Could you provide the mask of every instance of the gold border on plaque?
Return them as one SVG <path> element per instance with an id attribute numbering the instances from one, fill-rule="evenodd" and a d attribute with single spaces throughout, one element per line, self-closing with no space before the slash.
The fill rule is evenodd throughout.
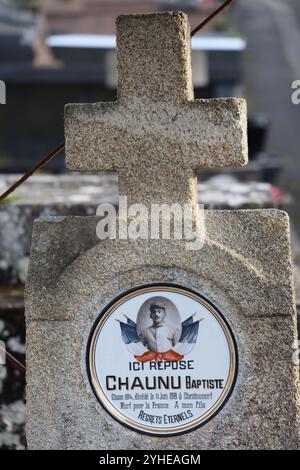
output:
<path id="1" fill-rule="evenodd" d="M 235 342 L 231 332 L 227 324 L 220 313 L 205 298 L 187 288 L 167 285 L 162 284 L 139 287 L 118 298 L 105 312 L 99 320 L 94 330 L 89 344 L 88 361 L 91 381 L 96 394 L 100 402 L 107 411 L 120 422 L 134 430 L 158 436 L 169 436 L 190 431 L 200 426 L 209 420 L 212 416 L 216 414 L 229 397 L 235 381 L 237 369 L 237 354 Z M 95 353 L 97 340 L 103 326 L 109 317 L 118 307 L 129 299 L 141 294 L 155 291 L 156 292 L 163 291 L 172 292 L 187 296 L 195 300 L 207 308 L 216 319 L 221 326 L 226 337 L 230 355 L 230 368 L 227 381 L 223 391 L 216 403 L 203 415 L 191 422 L 168 428 L 157 428 L 143 425 L 127 417 L 118 410 L 111 402 L 103 390 L 99 382 L 96 371 L 95 362 Z"/>

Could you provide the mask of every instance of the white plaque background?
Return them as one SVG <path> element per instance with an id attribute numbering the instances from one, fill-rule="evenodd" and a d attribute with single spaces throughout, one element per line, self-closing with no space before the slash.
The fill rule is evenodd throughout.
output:
<path id="1" fill-rule="evenodd" d="M 237 363 L 235 344 L 230 331 L 223 318 L 214 307 L 198 294 L 180 287 L 172 286 L 156 285 L 143 287 L 125 294 L 109 307 L 98 320 L 92 336 L 89 348 L 89 364 L 91 381 L 96 395 L 106 410 L 122 423 L 137 430 L 152 434 L 163 435 L 169 435 L 188 431 L 203 424 L 213 416 L 222 406 L 231 392 L 235 379 Z M 197 342 L 191 352 L 184 357 L 182 361 L 193 361 L 194 370 L 174 370 L 170 367 L 166 370 L 149 370 L 149 363 L 144 363 L 144 370 L 136 371 L 129 371 L 129 363 L 137 362 L 122 339 L 119 321 L 126 322 L 126 316 L 136 323 L 140 307 L 147 300 L 156 296 L 164 297 L 172 301 L 178 309 L 182 322 L 194 314 L 193 321 L 200 320 Z M 106 389 L 106 376 L 128 377 L 130 382 L 137 376 L 144 383 L 146 377 L 160 376 L 165 377 L 176 376 L 181 376 L 182 386 L 180 390 L 142 390 L 138 388 L 131 390 L 118 390 L 110 391 Z M 194 380 L 223 380 L 223 389 L 185 388 L 186 376 L 190 376 Z M 146 401 L 151 407 L 143 410 L 147 415 L 160 416 L 162 420 L 159 424 L 146 422 L 138 418 L 140 410 L 133 407 L 145 406 Z M 188 409 L 194 415 L 178 423 L 170 423 L 168 417 L 180 414 Z M 202 395 L 212 394 L 211 398 L 201 399 L 185 398 L 184 393 Z M 156 398 L 147 400 L 134 400 L 136 394 L 146 393 L 151 394 Z M 177 399 L 160 399 L 156 397 L 172 392 L 177 393 Z M 164 404 L 169 403 L 169 409 L 152 408 L 153 403 Z M 132 397 L 122 400 L 112 400 L 113 395 L 128 395 Z M 196 402 L 206 403 L 204 408 L 196 408 Z M 188 404 L 192 404 L 193 408 L 184 408 Z M 127 405 L 122 409 L 121 403 Z M 175 401 L 179 407 L 175 408 Z"/>

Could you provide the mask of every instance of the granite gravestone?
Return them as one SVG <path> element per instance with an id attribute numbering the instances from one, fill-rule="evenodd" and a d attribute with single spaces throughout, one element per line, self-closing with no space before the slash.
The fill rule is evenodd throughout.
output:
<path id="1" fill-rule="evenodd" d="M 30 449 L 286 449 L 299 447 L 299 404 L 298 371 L 292 360 L 296 329 L 288 216 L 284 212 L 273 210 L 207 211 L 201 225 L 204 242 L 200 250 L 186 250 L 186 239 L 122 239 L 99 241 L 96 234 L 99 217 L 57 217 L 41 218 L 35 222 L 26 297 L 27 341 L 27 440 Z M 118 172 L 120 193 L 128 198 L 128 203 L 188 205 L 196 212 L 196 171 L 200 168 L 241 165 L 247 162 L 246 104 L 239 99 L 193 100 L 190 53 L 190 35 L 187 17 L 181 12 L 159 14 L 123 16 L 117 20 L 118 70 L 119 81 L 117 102 L 88 105 L 70 105 L 66 106 L 65 123 L 67 164 L 70 169 L 80 171 L 114 170 Z"/>

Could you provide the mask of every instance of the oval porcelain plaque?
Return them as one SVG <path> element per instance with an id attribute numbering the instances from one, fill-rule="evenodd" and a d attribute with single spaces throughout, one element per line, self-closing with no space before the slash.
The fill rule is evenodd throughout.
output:
<path id="1" fill-rule="evenodd" d="M 154 435 L 164 436 L 177 434 L 190 431 L 204 424 L 218 412 L 227 400 L 234 386 L 237 370 L 237 355 L 235 341 L 227 323 L 218 310 L 204 298 L 195 292 L 179 286 L 159 284 L 139 287 L 118 297 L 102 312 L 94 327 L 88 347 L 88 363 L 90 379 L 95 393 L 100 402 L 109 413 L 121 423 L 135 430 Z"/>

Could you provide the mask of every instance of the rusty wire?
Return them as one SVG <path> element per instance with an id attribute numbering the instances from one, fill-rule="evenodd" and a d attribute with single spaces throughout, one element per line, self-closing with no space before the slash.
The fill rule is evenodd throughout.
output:
<path id="1" fill-rule="evenodd" d="M 2 194 L 0 196 L 0 203 L 1 203 L 20 186 L 26 181 L 34 174 L 44 167 L 51 160 L 61 152 L 65 147 L 65 143 L 63 142 L 52 151 L 43 159 L 27 172 L 18 180 L 11 186 Z M 197 27 L 193 29 L 191 33 L 191 37 L 201 30 L 217 16 L 221 13 L 232 4 L 234 0 L 227 0 L 201 23 Z M 22 372 L 25 373 L 27 368 L 11 354 L 5 351 L 6 357 L 9 362 Z M 0 348 L 3 349 L 0 344 Z"/>
<path id="2" fill-rule="evenodd" d="M 201 23 L 195 28 L 193 29 L 191 33 L 191 37 L 193 36 L 202 29 L 217 16 L 226 9 L 232 4 L 234 0 L 227 0 Z"/>
<path id="3" fill-rule="evenodd" d="M 64 141 L 63 143 L 60 144 L 52 151 L 42 160 L 38 163 L 26 173 L 17 181 L 0 196 L 0 203 L 2 202 L 13 192 L 28 179 L 34 174 L 42 168 L 51 160 L 64 149 L 65 145 Z"/>
<path id="4" fill-rule="evenodd" d="M 26 368 L 24 364 L 23 364 L 10 353 L 4 348 L 3 348 L 0 343 L 0 350 L 4 353 L 7 360 L 9 362 L 16 368 L 23 373 L 26 373 Z"/>

